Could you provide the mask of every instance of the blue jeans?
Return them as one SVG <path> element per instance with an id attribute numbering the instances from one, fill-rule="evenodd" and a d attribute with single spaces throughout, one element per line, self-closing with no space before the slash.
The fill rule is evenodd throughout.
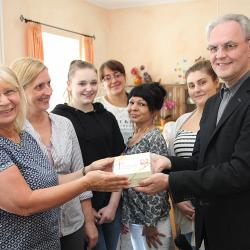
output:
<path id="1" fill-rule="evenodd" d="M 121 206 L 118 206 L 116 213 L 115 218 L 111 223 L 105 223 L 101 225 L 98 225 L 97 227 L 99 235 L 98 236 L 98 240 L 97 244 L 94 249 L 95 250 L 116 250 L 117 245 L 121 229 Z"/>

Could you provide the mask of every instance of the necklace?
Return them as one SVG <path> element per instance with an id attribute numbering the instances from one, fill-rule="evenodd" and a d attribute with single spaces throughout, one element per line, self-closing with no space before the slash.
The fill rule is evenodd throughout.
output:
<path id="1" fill-rule="evenodd" d="M 21 141 L 19 133 L 18 135 L 14 136 L 11 138 L 9 138 L 10 140 L 17 144 L 20 144 Z"/>
<path id="2" fill-rule="evenodd" d="M 146 133 L 156 127 L 153 125 L 150 126 L 140 131 L 136 131 L 136 129 L 132 137 L 128 142 L 128 145 L 131 146 L 135 145 L 135 144 L 139 143 Z"/>
<path id="3" fill-rule="evenodd" d="M 8 139 L 17 144 L 19 144 L 21 140 L 20 137 L 20 136 L 17 131 L 13 131 L 12 133 L 0 133 L 0 135 Z"/>

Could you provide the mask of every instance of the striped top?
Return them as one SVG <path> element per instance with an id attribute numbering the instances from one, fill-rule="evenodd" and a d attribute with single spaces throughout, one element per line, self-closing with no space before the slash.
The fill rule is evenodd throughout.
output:
<path id="1" fill-rule="evenodd" d="M 182 130 L 182 129 L 178 131 L 174 140 L 173 145 L 176 156 L 186 158 L 188 158 L 192 156 L 193 149 L 197 134 L 198 133 L 190 131 Z"/>

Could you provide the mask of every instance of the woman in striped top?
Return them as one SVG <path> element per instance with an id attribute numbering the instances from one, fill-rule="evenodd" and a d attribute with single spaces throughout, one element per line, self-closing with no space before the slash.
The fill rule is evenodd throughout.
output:
<path id="1" fill-rule="evenodd" d="M 199 130 L 199 125 L 206 100 L 215 94 L 219 86 L 219 82 L 218 78 L 213 70 L 209 61 L 204 60 L 197 62 L 188 69 L 185 75 L 188 91 L 190 97 L 196 105 L 196 109 L 192 113 L 187 113 L 179 117 L 176 122 L 170 122 L 165 125 L 163 132 L 164 137 L 168 145 L 169 156 L 178 156 L 187 158 L 192 156 L 193 149 L 197 133 Z M 174 205 L 176 205 L 175 213 L 176 217 L 176 222 L 181 233 L 184 234 L 191 246 L 192 245 L 194 232 L 193 221 L 195 214 L 195 209 L 191 201 L 184 201 Z"/>
<path id="2" fill-rule="evenodd" d="M 181 129 L 177 132 L 176 136 L 175 141 L 174 139 L 173 145 L 176 157 L 177 156 L 187 158 L 192 156 L 193 148 L 196 138 L 196 132 L 184 130 L 185 129 Z"/>

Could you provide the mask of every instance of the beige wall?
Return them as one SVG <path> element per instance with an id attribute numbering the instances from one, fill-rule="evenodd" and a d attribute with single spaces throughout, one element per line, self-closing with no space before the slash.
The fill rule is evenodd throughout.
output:
<path id="1" fill-rule="evenodd" d="M 189 2 L 154 5 L 150 6 L 107 11 L 103 9 L 86 3 L 82 0 L 3 0 L 3 17 L 5 62 L 8 64 L 14 59 L 24 55 L 25 51 L 24 42 L 24 23 L 20 22 L 19 17 L 22 13 L 27 18 L 89 34 L 95 34 L 97 38 L 94 43 L 95 55 L 95 63 L 98 68 L 104 60 L 112 58 L 122 61 L 126 67 L 128 78 L 128 83 L 132 82 L 130 70 L 133 66 L 137 66 L 144 64 L 155 80 L 161 78 L 163 83 L 173 83 L 179 80 L 178 75 L 174 70 L 179 62 L 184 69 L 190 64 L 199 56 L 207 56 L 206 48 L 205 27 L 208 22 L 217 15 L 231 12 L 238 13 L 242 13 L 250 17 L 250 7 L 249 0 L 194 0 Z M 187 59 L 187 63 L 183 63 L 183 59 Z"/>
<path id="2" fill-rule="evenodd" d="M 0 63 L 2 64 L 4 61 L 4 54 L 3 39 L 3 17 L 2 4 L 2 0 L 0 0 Z"/>
<path id="3" fill-rule="evenodd" d="M 22 15 L 27 18 L 71 30 L 96 36 L 96 39 L 94 43 L 95 57 L 95 61 L 98 64 L 107 58 L 107 35 L 106 31 L 108 26 L 107 19 L 107 11 L 103 9 L 86 3 L 82 0 L 13 0 L 3 0 L 4 15 L 3 16 L 5 59 L 5 63 L 9 63 L 14 59 L 25 55 L 24 35 L 25 29 L 25 24 L 19 20 L 19 16 Z M 75 36 L 65 32 L 61 32 L 59 33 L 68 36 Z M 52 31 L 58 33 L 55 29 L 49 29 Z"/>
<path id="4" fill-rule="evenodd" d="M 136 8 L 132 8 L 110 11 L 109 15 L 110 29 L 110 34 L 108 38 L 108 54 L 110 57 L 117 58 L 126 65 L 128 77 L 128 82 L 132 82 L 130 70 L 133 66 L 137 66 L 144 64 L 155 80 L 161 78 L 163 83 L 173 83 L 180 80 L 177 73 L 174 70 L 178 62 L 183 69 L 193 62 L 199 56 L 207 56 L 206 45 L 205 27 L 210 20 L 217 16 L 218 12 L 222 14 L 231 12 L 238 13 L 242 13 L 250 17 L 250 7 L 249 0 L 199 0 L 187 2 L 166 4 Z M 187 59 L 187 63 L 183 63 L 183 59 Z"/>

